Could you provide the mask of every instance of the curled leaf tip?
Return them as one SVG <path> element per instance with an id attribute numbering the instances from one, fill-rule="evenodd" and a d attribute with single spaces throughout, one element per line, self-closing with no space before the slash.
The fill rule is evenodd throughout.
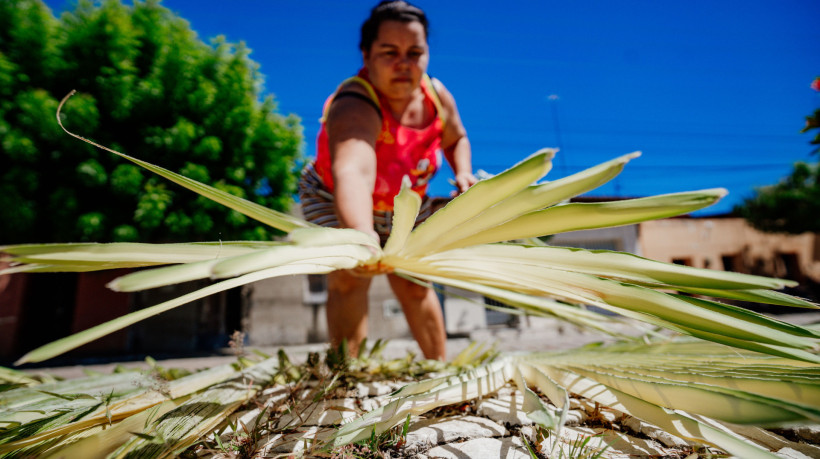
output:
<path id="1" fill-rule="evenodd" d="M 412 188 L 412 182 L 409 176 L 405 174 L 402 178 L 402 185 L 401 183 L 402 190 Z"/>
<path id="2" fill-rule="evenodd" d="M 552 161 L 558 151 L 557 149 L 551 148 L 542 148 L 534 153 L 532 156 L 539 156 L 539 155 L 543 156 L 542 160 L 546 163 Z"/>
<path id="3" fill-rule="evenodd" d="M 62 107 L 70 97 L 72 97 L 78 91 L 75 89 L 70 91 L 67 95 L 63 97 L 58 105 L 55 116 L 59 125 L 64 131 L 68 132 L 63 126 L 60 116 Z"/>
<path id="4" fill-rule="evenodd" d="M 725 188 L 709 188 L 711 189 L 706 189 L 698 191 L 699 193 L 713 197 L 716 201 L 726 196 L 730 192 Z"/>

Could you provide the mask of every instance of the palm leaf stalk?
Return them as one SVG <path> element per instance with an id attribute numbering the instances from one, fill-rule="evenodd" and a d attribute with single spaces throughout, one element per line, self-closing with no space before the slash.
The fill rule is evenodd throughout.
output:
<path id="1" fill-rule="evenodd" d="M 275 276 L 316 273 L 376 264 L 393 269 L 396 273 L 422 280 L 498 289 L 499 297 L 510 291 L 517 306 L 526 306 L 573 321 L 573 314 L 544 307 L 543 297 L 551 298 L 572 309 L 592 305 L 657 326 L 741 348 L 815 362 L 818 331 L 798 327 L 729 305 L 670 294 L 670 290 L 707 294 L 717 298 L 750 298 L 761 302 L 813 308 L 818 305 L 771 290 L 796 285 L 792 281 L 666 264 L 616 252 L 505 244 L 501 242 L 569 231 L 630 224 L 692 212 L 712 204 L 726 193 L 722 188 L 611 202 L 586 204 L 564 203 L 569 197 L 593 189 L 616 176 L 637 153 L 626 155 L 562 179 L 533 185 L 549 171 L 555 150 L 541 150 L 501 174 L 481 181 L 415 228 L 411 227 L 419 208 L 419 199 L 406 186 L 395 200 L 395 227 L 383 250 L 368 236 L 354 230 L 321 228 L 294 217 L 275 211 L 105 147 L 67 131 L 71 135 L 135 163 L 170 180 L 259 221 L 288 232 L 288 241 L 268 243 L 112 244 L 23 245 L 0 247 L 13 266 L 6 271 L 83 271 L 123 267 L 169 265 L 123 276 L 108 285 L 116 291 L 133 291 L 198 279 L 214 279 L 220 281 L 184 296 L 121 317 L 31 351 L 16 363 L 42 361 L 149 317 L 220 291 Z"/>
<path id="2" fill-rule="evenodd" d="M 540 352 L 506 355 L 490 363 L 458 375 L 426 380 L 406 386 L 392 396 L 385 405 L 341 426 L 328 441 L 329 448 L 368 438 L 374 431 L 378 434 L 401 423 L 407 415 L 420 415 L 437 407 L 462 402 L 491 393 L 512 380 L 525 395 L 523 410 L 535 423 L 555 431 L 563 425 L 569 407 L 568 394 L 573 393 L 658 426 L 679 437 L 715 446 L 740 458 L 777 458 L 767 448 L 739 432 L 755 432 L 744 425 L 773 427 L 804 422 L 816 423 L 820 421 L 820 368 L 810 363 L 734 349 L 698 340 L 684 339 L 644 344 L 633 343 L 591 347 L 559 352 Z M 546 404 L 529 387 L 537 388 L 552 404 Z"/>

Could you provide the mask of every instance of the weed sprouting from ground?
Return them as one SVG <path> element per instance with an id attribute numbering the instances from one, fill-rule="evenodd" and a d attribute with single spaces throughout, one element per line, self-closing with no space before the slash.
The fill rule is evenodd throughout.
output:
<path id="1" fill-rule="evenodd" d="M 540 427 L 536 427 L 532 442 L 522 437 L 530 455 L 534 459 L 539 459 L 545 457 L 557 459 L 600 459 L 611 445 L 603 443 L 603 435 L 580 435 L 572 439 L 568 439 L 558 436 L 551 431 Z M 550 450 L 545 453 L 542 449 L 540 452 L 536 445 L 544 445 Z"/>
<path id="2" fill-rule="evenodd" d="M 228 343 L 229 347 L 237 357 L 244 356 L 245 354 L 245 343 L 246 333 L 238 330 L 235 330 L 232 334 Z"/>
<path id="3" fill-rule="evenodd" d="M 406 442 L 406 439 L 410 424 L 411 415 L 408 415 L 404 423 L 386 431 L 380 434 L 376 434 L 375 429 L 371 432 L 370 438 L 337 448 L 330 452 L 330 458 L 346 459 L 350 458 L 363 459 L 384 459 L 392 457 L 402 457 L 400 451 Z"/>

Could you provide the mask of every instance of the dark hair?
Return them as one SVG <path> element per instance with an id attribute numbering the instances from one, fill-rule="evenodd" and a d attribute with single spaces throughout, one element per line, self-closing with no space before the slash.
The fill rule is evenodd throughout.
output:
<path id="1" fill-rule="evenodd" d="M 398 21 L 406 23 L 414 22 L 419 22 L 423 27 L 425 34 L 425 39 L 428 35 L 428 21 L 425 14 L 421 9 L 402 0 L 384 0 L 372 9 L 369 18 L 362 24 L 361 31 L 360 50 L 368 53 L 377 36 L 379 28 L 382 22 L 390 20 Z"/>

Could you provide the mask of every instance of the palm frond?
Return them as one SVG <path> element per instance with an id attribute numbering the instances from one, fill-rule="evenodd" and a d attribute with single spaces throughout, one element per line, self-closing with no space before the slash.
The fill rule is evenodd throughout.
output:
<path id="1" fill-rule="evenodd" d="M 488 394 L 512 379 L 525 395 L 527 415 L 540 424 L 559 430 L 565 419 L 568 393 L 580 394 L 665 428 L 677 435 L 713 444 L 741 457 L 769 457 L 768 453 L 723 425 L 742 422 L 763 425 L 819 421 L 818 380 L 818 329 L 797 326 L 708 298 L 731 299 L 816 309 L 816 304 L 774 290 L 796 285 L 792 281 L 678 266 L 612 251 L 593 251 L 507 242 L 570 231 L 625 225 L 692 212 L 712 204 L 726 193 L 721 188 L 602 203 L 565 203 L 568 198 L 611 180 L 636 154 L 630 154 L 559 180 L 535 184 L 550 170 L 554 150 L 540 150 L 503 173 L 479 182 L 413 230 L 420 205 L 418 198 L 406 185 L 395 201 L 394 229 L 383 251 L 368 235 L 354 230 L 320 228 L 99 145 L 69 132 L 75 137 L 120 156 L 197 193 L 290 234 L 281 242 L 223 242 L 192 244 L 59 244 L 4 246 L 0 250 L 11 266 L 0 274 L 19 272 L 85 271 L 123 267 L 169 266 L 143 270 L 115 280 L 110 286 L 126 292 L 196 279 L 225 279 L 197 291 L 121 317 L 29 352 L 17 363 L 43 361 L 136 322 L 214 293 L 270 277 L 324 272 L 378 264 L 418 282 L 434 282 L 475 291 L 531 313 L 546 314 L 606 332 L 608 321 L 632 319 L 709 341 L 622 346 L 507 357 L 461 374 L 424 381 L 403 388 L 389 403 L 342 427 L 333 439 L 339 445 L 387 429 L 406 419 L 407 414 L 420 414 L 434 407 Z M 68 415 L 104 410 L 99 400 L 76 397 L 69 411 L 15 412 L 4 421 L 11 427 L 39 422 L 38 435 L 57 432 Z M 530 387 L 536 388 L 558 408 L 547 407 Z M 617 316 L 603 316 L 585 308 L 593 305 Z M 9 438 L 6 446 L 24 441 L 24 437 Z M 38 403 L 55 403 L 41 396 Z"/>

